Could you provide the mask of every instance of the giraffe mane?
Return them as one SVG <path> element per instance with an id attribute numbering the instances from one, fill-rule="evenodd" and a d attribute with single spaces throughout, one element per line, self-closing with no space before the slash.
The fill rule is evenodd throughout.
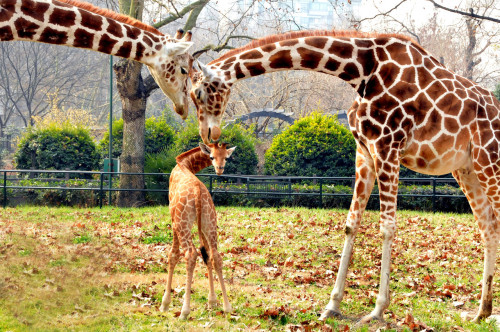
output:
<path id="1" fill-rule="evenodd" d="M 192 149 L 187 151 L 180 154 L 176 157 L 176 163 L 178 163 L 182 160 L 186 158 L 188 156 L 196 153 L 201 151 L 201 149 L 200 147 L 196 147 Z"/>
<path id="2" fill-rule="evenodd" d="M 370 33 L 353 30 L 307 30 L 305 31 L 293 31 L 281 34 L 270 35 L 262 38 L 253 40 L 245 46 L 228 51 L 218 58 L 210 62 L 209 64 L 214 64 L 230 57 L 248 50 L 252 49 L 271 43 L 298 38 L 314 36 L 326 36 L 344 38 L 375 38 L 373 37 L 388 38 L 392 37 L 410 41 L 420 47 L 418 43 L 410 37 L 400 34 L 374 33 L 375 32 Z"/>
<path id="3" fill-rule="evenodd" d="M 105 17 L 118 21 L 155 34 L 158 35 L 163 36 L 164 34 L 155 28 L 138 20 L 128 16 L 114 12 L 110 10 L 98 7 L 86 2 L 75 0 L 57 0 L 57 1 L 74 6 Z"/>

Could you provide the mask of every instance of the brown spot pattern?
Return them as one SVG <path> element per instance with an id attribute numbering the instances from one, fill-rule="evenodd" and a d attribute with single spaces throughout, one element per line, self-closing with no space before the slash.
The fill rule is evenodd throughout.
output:
<path id="1" fill-rule="evenodd" d="M 270 63 L 270 67 L 275 69 L 284 68 L 292 68 L 293 65 L 291 55 L 289 50 L 282 50 L 284 51 L 279 51 L 272 55 L 269 59 Z"/>

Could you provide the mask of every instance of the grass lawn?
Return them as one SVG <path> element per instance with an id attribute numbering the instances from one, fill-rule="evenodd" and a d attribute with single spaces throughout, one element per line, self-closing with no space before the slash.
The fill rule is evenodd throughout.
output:
<path id="1" fill-rule="evenodd" d="M 224 273 L 230 301 L 235 311 L 231 314 L 222 313 L 220 289 L 216 283 L 219 305 L 214 311 L 207 310 L 208 285 L 205 268 L 199 258 L 195 272 L 190 319 L 184 321 L 178 320 L 184 294 L 185 266 L 182 260 L 174 272 L 173 301 L 169 313 L 158 312 L 167 276 L 167 257 L 172 237 L 168 207 L 122 209 L 116 208 L 91 209 L 34 207 L 0 209 L 0 331 L 52 331 L 56 330 L 97 331 L 156 331 L 240 330 L 343 331 L 355 329 L 355 320 L 373 309 L 378 287 L 381 252 L 381 238 L 377 212 L 367 212 L 357 239 L 341 310 L 349 319 L 330 319 L 324 324 L 316 320 L 328 301 L 335 279 L 343 245 L 346 211 L 297 208 L 247 208 L 219 207 L 219 248 L 224 260 Z M 386 324 L 378 323 L 359 328 L 363 331 L 379 329 L 418 331 L 432 328 L 436 331 L 491 331 L 497 329 L 493 323 L 474 324 L 460 318 L 463 312 L 475 313 L 479 305 L 483 250 L 478 230 L 471 215 L 439 214 L 399 211 L 397 235 L 393 246 L 391 282 L 391 304 L 386 314 Z M 499 314 L 499 287 L 494 286 L 494 313 Z"/>

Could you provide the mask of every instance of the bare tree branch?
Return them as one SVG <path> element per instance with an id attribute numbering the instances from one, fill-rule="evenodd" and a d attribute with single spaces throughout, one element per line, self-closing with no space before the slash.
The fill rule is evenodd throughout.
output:
<path id="1" fill-rule="evenodd" d="M 190 4 L 185 7 L 180 11 L 176 11 L 176 13 L 172 13 L 165 19 L 153 25 L 153 27 L 158 28 L 159 28 L 175 21 L 183 17 L 187 14 L 191 12 L 193 10 L 199 7 L 203 8 L 209 1 L 210 0 L 199 0 Z"/>
<path id="2" fill-rule="evenodd" d="M 500 23 L 500 19 L 497 19 L 492 17 L 480 15 L 473 13 L 473 11 L 468 12 L 452 9 L 441 5 L 437 3 L 433 0 L 427 0 L 434 4 L 435 7 L 438 8 L 451 12 L 470 17 L 475 18 L 492 21 L 498 23 Z M 402 1 L 407 1 L 405 0 L 404 0 Z"/>
<path id="3" fill-rule="evenodd" d="M 210 0 L 200 0 L 198 6 L 192 9 L 190 14 L 184 26 L 184 31 L 189 31 L 193 29 L 196 25 L 197 20 L 200 14 L 204 7 L 208 4 Z"/>
<path id="4" fill-rule="evenodd" d="M 362 20 L 357 21 L 357 23 L 361 23 L 361 22 L 374 19 L 378 17 L 379 16 L 389 16 L 387 15 L 396 9 L 402 4 L 408 0 L 401 0 L 398 4 L 389 10 L 385 12 L 381 12 L 372 17 L 368 18 L 360 19 Z"/>
<path id="5" fill-rule="evenodd" d="M 251 40 L 255 39 L 254 37 L 242 35 L 235 35 L 231 36 L 230 34 L 223 42 L 218 45 L 209 44 L 200 50 L 198 50 L 193 53 L 193 57 L 197 58 L 203 54 L 211 50 L 217 52 L 218 52 L 224 49 L 232 49 L 233 47 L 227 45 L 230 40 L 235 38 L 240 39 L 247 39 Z"/>

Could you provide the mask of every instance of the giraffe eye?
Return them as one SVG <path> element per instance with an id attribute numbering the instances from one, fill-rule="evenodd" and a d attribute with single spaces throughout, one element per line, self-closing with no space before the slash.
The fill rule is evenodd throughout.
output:
<path id="1" fill-rule="evenodd" d="M 214 160 L 214 157 L 212 156 L 209 157 L 211 158 L 209 159 Z"/>
<path id="2" fill-rule="evenodd" d="M 188 74 L 188 73 L 184 67 L 180 67 L 181 73 L 184 75 Z"/>

